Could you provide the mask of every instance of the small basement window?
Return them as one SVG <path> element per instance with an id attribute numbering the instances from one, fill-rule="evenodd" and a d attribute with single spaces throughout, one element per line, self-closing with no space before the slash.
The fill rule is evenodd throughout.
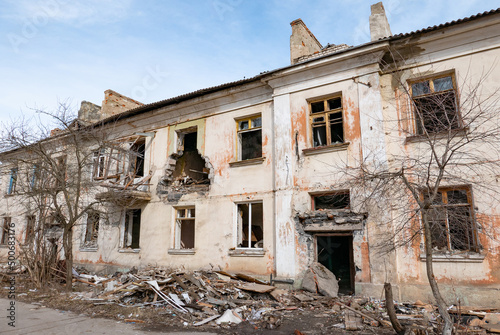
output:
<path id="1" fill-rule="evenodd" d="M 176 209 L 176 217 L 175 232 L 174 249 L 194 249 L 195 245 L 195 207 L 189 207 L 187 208 L 180 208 Z"/>
<path id="2" fill-rule="evenodd" d="M 263 248 L 263 204 L 260 202 L 248 203 L 238 204 L 238 216 L 237 220 L 238 230 L 238 241 L 237 248 Z"/>
<path id="3" fill-rule="evenodd" d="M 313 195 L 313 206 L 314 210 L 327 209 L 348 209 L 350 206 L 350 195 L 348 191 L 341 191 L 343 192 L 338 192 L 323 194 Z"/>

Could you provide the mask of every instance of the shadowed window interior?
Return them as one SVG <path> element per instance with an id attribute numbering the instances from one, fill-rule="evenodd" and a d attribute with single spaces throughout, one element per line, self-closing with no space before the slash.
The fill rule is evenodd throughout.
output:
<path id="1" fill-rule="evenodd" d="M 313 147 L 317 147 L 342 143 L 344 142 L 343 118 L 342 101 L 342 96 L 333 97 L 318 101 L 314 101 L 310 103 L 310 119 L 312 130 Z"/>
<path id="2" fill-rule="evenodd" d="M 342 191 L 340 192 L 336 192 L 323 194 L 313 195 L 313 210 L 326 209 L 348 209 L 350 206 L 350 195 L 348 191 Z"/>
<path id="3" fill-rule="evenodd" d="M 254 202 L 250 203 L 238 204 L 238 248 L 263 248 L 263 204 L 259 202 Z"/>
<path id="4" fill-rule="evenodd" d="M 457 188 L 439 189 L 438 193 L 431 206 L 429 213 L 429 219 L 431 231 L 433 248 L 443 251 L 455 250 L 468 251 L 479 251 L 477 239 L 477 231 L 473 213 L 472 200 L 472 194 L 470 188 Z M 424 193 L 424 198 L 429 197 Z"/>
<path id="5" fill-rule="evenodd" d="M 186 208 L 180 208 L 176 209 L 176 217 L 175 234 L 174 249 L 194 249 L 195 245 L 195 207 L 188 207 Z"/>
<path id="6" fill-rule="evenodd" d="M 457 106 L 456 91 L 454 81 L 454 76 L 448 75 L 419 81 L 411 83 L 411 91 L 415 112 L 415 118 L 417 134 L 433 133 L 460 128 L 461 122 Z"/>
<path id="7" fill-rule="evenodd" d="M 258 158 L 262 157 L 262 119 L 260 115 L 256 116 L 243 119 L 237 120 L 238 146 L 238 159 L 242 161 L 250 159 Z"/>
<path id="8" fill-rule="evenodd" d="M 123 246 L 126 248 L 130 248 L 134 249 L 139 248 L 140 233 L 141 217 L 141 209 L 130 209 L 126 211 L 125 218 L 124 237 L 124 241 Z"/>

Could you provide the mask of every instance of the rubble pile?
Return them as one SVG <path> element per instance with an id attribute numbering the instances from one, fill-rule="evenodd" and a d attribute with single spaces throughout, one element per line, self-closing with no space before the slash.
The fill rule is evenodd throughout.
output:
<path id="1" fill-rule="evenodd" d="M 73 298 L 89 300 L 95 305 L 114 304 L 125 307 L 148 308 L 162 309 L 162 313 L 177 318 L 182 325 L 193 327 L 206 326 L 231 327 L 246 321 L 255 329 L 274 329 L 279 327 L 285 319 L 293 318 L 302 312 L 313 311 L 315 317 L 326 317 L 328 321 L 323 330 L 329 332 L 348 330 L 352 331 L 370 329 L 376 333 L 394 333 L 386 311 L 385 301 L 369 298 L 346 296 L 332 297 L 306 291 L 279 288 L 267 282 L 242 274 L 232 274 L 222 271 L 189 271 L 151 268 L 141 271 L 133 270 L 127 273 L 116 273 L 110 278 L 78 273 L 76 280 L 94 288 L 89 294 L 76 293 Z M 394 303 L 398 321 L 414 334 L 438 334 L 441 326 L 441 319 L 435 306 L 418 301 L 411 303 Z M 500 328 L 500 310 L 452 306 L 449 310 L 456 321 L 456 334 L 480 334 Z M 131 320 L 139 323 L 144 321 L 138 320 Z"/>

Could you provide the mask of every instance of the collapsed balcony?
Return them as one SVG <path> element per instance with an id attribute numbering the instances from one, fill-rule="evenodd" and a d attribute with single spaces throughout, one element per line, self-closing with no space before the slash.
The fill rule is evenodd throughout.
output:
<path id="1" fill-rule="evenodd" d="M 152 176 L 151 170 L 148 174 L 144 174 L 144 167 L 145 141 L 143 137 L 138 137 L 133 142 L 98 150 L 94 154 L 94 159 L 93 180 L 104 180 L 98 185 L 108 190 L 95 195 L 98 200 L 109 202 L 120 206 L 127 207 L 151 200 L 150 185 L 150 180 Z"/>

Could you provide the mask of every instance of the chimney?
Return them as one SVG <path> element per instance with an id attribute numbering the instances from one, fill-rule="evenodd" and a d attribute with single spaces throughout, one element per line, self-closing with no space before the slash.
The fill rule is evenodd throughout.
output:
<path id="1" fill-rule="evenodd" d="M 102 103 L 101 114 L 101 119 L 104 119 L 113 115 L 119 114 L 128 110 L 142 106 L 144 104 L 135 100 L 120 94 L 112 90 L 109 89 L 104 92 L 105 93 L 105 97 Z"/>
<path id="2" fill-rule="evenodd" d="M 100 111 L 101 111 L 101 107 L 90 102 L 86 101 L 82 101 L 81 106 L 78 113 L 78 119 L 85 122 L 89 122 L 91 123 L 99 121 L 101 116 Z"/>
<path id="3" fill-rule="evenodd" d="M 370 29 L 371 41 L 375 41 L 385 37 L 388 37 L 392 35 L 382 2 L 379 2 L 371 6 L 371 14 L 369 18 Z"/>
<path id="4" fill-rule="evenodd" d="M 303 56 L 307 56 L 312 54 L 317 53 L 322 50 L 322 45 L 310 31 L 301 19 L 298 19 L 291 22 L 290 24 L 292 28 L 292 34 L 290 37 L 290 50 L 291 64 L 297 63 L 298 59 Z"/>

